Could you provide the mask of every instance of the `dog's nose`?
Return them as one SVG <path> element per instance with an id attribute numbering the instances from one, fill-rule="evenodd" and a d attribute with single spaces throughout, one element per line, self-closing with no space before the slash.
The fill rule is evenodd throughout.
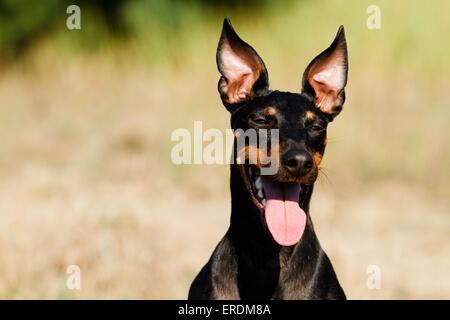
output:
<path id="1" fill-rule="evenodd" d="M 308 152 L 304 151 L 298 151 L 292 150 L 285 153 L 283 157 L 283 163 L 286 168 L 291 174 L 299 176 L 303 176 L 307 174 L 311 170 L 313 166 L 313 160 L 311 156 Z"/>

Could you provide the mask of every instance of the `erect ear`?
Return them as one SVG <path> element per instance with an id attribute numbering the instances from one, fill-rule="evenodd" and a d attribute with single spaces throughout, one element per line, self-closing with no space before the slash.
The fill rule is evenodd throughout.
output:
<path id="1" fill-rule="evenodd" d="M 343 104 L 345 100 L 345 94 L 344 89 L 347 82 L 348 66 L 347 48 L 345 36 L 344 27 L 340 26 L 336 36 L 331 45 L 324 51 L 312 60 L 304 72 L 302 84 L 303 92 L 313 97 L 316 105 L 320 110 L 334 118 L 342 109 Z"/>
<path id="2" fill-rule="evenodd" d="M 241 104 L 250 100 L 254 97 L 266 93 L 269 87 L 268 74 L 264 63 L 255 50 L 240 38 L 234 30 L 229 20 L 225 18 L 222 31 L 217 50 L 216 57 L 218 69 L 222 76 L 219 81 L 218 88 L 223 103 L 228 110 L 232 111 Z"/>

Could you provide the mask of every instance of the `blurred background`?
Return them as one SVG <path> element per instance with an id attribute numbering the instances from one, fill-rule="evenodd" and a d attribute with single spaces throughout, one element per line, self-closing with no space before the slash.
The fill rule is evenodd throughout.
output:
<path id="1" fill-rule="evenodd" d="M 216 88 L 219 77 L 215 63 L 215 52 L 224 16 L 229 16 L 238 33 L 258 51 L 268 67 L 272 88 L 299 93 L 301 74 L 311 59 L 330 44 L 340 24 L 346 27 L 350 66 L 345 109 L 329 127 L 329 141 L 321 175 L 317 182 L 311 212 L 321 244 L 331 258 L 343 288 L 350 299 L 421 298 L 450 299 L 450 118 L 449 1 L 439 0 L 430 5 L 420 1 L 302 1 L 253 0 L 244 5 L 240 1 L 172 0 L 48 1 L 0 0 L 0 298 L 157 298 L 187 298 L 188 287 L 228 227 L 230 208 L 227 165 L 173 165 L 170 158 L 172 130 L 179 128 L 193 129 L 193 120 L 203 120 L 203 128 L 229 128 L 229 116 L 221 104 Z M 67 30 L 67 8 L 71 3 L 81 7 L 81 30 Z M 69 290 L 66 286 L 68 265 L 78 265 L 81 270 L 81 290 Z M 367 29 L 368 5 L 378 5 L 381 11 L 381 29 Z M 373 264 L 381 270 L 381 289 L 369 290 L 367 268 Z"/>

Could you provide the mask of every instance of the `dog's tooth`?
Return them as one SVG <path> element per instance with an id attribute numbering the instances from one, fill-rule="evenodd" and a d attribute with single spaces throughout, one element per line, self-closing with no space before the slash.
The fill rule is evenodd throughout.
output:
<path id="1" fill-rule="evenodd" d="M 259 190 L 257 194 L 259 198 L 263 199 L 261 198 L 263 198 L 263 194 L 262 190 Z"/>
<path id="2" fill-rule="evenodd" d="M 267 202 L 266 199 L 262 199 L 261 203 L 265 206 Z"/>
<path id="3" fill-rule="evenodd" d="M 255 185 L 258 190 L 262 188 L 261 179 L 261 178 L 262 177 L 258 176 L 255 181 Z"/>

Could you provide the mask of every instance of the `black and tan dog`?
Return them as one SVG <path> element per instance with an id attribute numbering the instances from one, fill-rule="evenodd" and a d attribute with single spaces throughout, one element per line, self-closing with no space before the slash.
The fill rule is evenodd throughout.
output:
<path id="1" fill-rule="evenodd" d="M 347 81 L 347 50 L 344 29 L 340 27 L 335 39 L 328 48 L 311 61 L 303 75 L 301 94 L 269 90 L 268 72 L 262 60 L 253 48 L 240 38 L 226 18 L 217 51 L 217 63 L 221 76 L 218 87 L 224 106 L 231 112 L 231 125 L 233 129 L 279 129 L 279 144 L 271 146 L 271 150 L 279 154 L 279 167 L 275 175 L 261 176 L 259 164 L 231 164 L 231 183 L 232 209 L 229 229 L 214 251 L 208 263 L 204 266 L 191 285 L 188 299 L 345 299 L 345 295 L 338 281 L 330 260 L 322 249 L 316 236 L 309 213 L 309 203 L 327 140 L 326 135 L 327 126 L 342 109 L 345 98 L 344 88 Z"/>

